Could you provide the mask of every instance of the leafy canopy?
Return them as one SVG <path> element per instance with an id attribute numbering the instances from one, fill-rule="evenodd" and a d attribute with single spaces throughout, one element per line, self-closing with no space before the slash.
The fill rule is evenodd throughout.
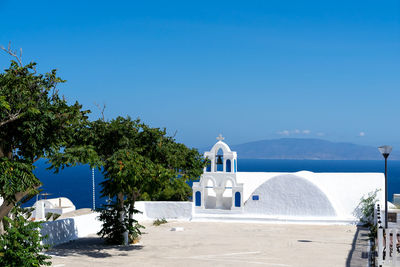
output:
<path id="1" fill-rule="evenodd" d="M 135 194 L 135 199 L 152 200 L 186 200 L 190 196 L 191 188 L 186 184 L 187 180 L 198 178 L 201 174 L 204 166 L 204 161 L 196 149 L 189 149 L 185 145 L 176 143 L 174 139 L 166 135 L 166 129 L 152 128 L 137 120 L 129 118 L 118 117 L 108 122 L 103 120 L 92 121 L 75 132 L 73 144 L 65 148 L 64 152 L 52 157 L 52 163 L 56 167 L 56 171 L 67 166 L 71 166 L 81 163 L 87 163 L 94 167 L 102 168 L 105 179 L 102 191 L 103 196 L 116 196 L 119 192 L 128 195 Z"/>
<path id="2" fill-rule="evenodd" d="M 0 193 L 8 202 L 13 203 L 20 200 L 16 198 L 16 194 L 28 191 L 33 194 L 41 182 L 33 175 L 33 163 L 42 157 L 50 157 L 71 141 L 72 135 L 78 126 L 87 119 L 86 115 L 87 111 L 81 111 L 81 106 L 78 102 L 70 106 L 65 99 L 59 95 L 56 85 L 65 81 L 57 76 L 56 70 L 43 74 L 37 74 L 36 69 L 36 63 L 31 63 L 25 66 L 20 66 L 17 62 L 12 61 L 10 67 L 0 74 Z"/>
<path id="3" fill-rule="evenodd" d="M 102 169 L 105 179 L 101 184 L 103 188 L 101 192 L 103 197 L 110 197 L 113 201 L 101 210 L 100 219 L 103 223 L 103 229 L 98 233 L 110 243 L 121 244 L 135 241 L 141 233 L 140 230 L 141 226 L 133 219 L 133 215 L 138 212 L 135 208 L 135 201 L 140 199 L 147 200 L 186 200 L 192 192 L 186 181 L 197 177 L 201 174 L 204 162 L 197 150 L 188 148 L 182 144 L 176 143 L 174 139 L 166 135 L 166 129 L 152 128 L 139 121 L 129 118 L 118 117 L 108 122 L 103 120 L 92 121 L 75 132 L 73 143 L 65 148 L 64 153 L 58 153 L 52 160 L 57 169 L 82 163 L 87 163 Z"/>

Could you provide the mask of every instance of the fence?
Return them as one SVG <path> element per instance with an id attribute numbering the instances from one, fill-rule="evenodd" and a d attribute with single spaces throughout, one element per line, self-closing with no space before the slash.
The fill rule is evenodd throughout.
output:
<path id="1" fill-rule="evenodd" d="M 384 212 L 381 212 L 380 206 L 378 203 L 375 208 L 374 217 L 375 224 L 377 227 L 377 235 L 376 250 L 377 254 L 376 261 L 378 267 L 385 267 L 400 266 L 400 229 L 399 229 L 392 225 L 385 229 L 384 226 L 384 218 L 385 220 Z"/>

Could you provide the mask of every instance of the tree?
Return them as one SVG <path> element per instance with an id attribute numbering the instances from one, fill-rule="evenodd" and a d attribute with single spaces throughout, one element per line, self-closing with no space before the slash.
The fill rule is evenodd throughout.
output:
<path id="1" fill-rule="evenodd" d="M 133 218 L 135 211 L 135 202 L 140 199 L 151 200 L 186 200 L 191 193 L 190 187 L 186 184 L 187 180 L 199 177 L 204 166 L 204 161 L 197 150 L 188 148 L 184 145 L 175 142 L 174 138 L 166 136 L 166 129 L 152 128 L 139 121 L 129 118 L 118 117 L 108 122 L 103 120 L 92 121 L 85 127 L 76 132 L 72 145 L 66 147 L 63 153 L 59 153 L 59 157 L 53 157 L 53 165 L 61 168 L 81 163 L 88 163 L 92 166 L 101 167 L 106 180 L 102 183 L 102 196 L 113 198 L 113 204 L 104 209 L 101 218 L 105 220 L 101 234 L 118 243 L 122 240 L 120 233 L 125 231 L 125 239 L 123 243 L 127 243 L 127 230 L 132 229 L 128 232 L 133 236 L 140 234 L 137 223 Z"/>
<path id="2" fill-rule="evenodd" d="M 70 106 L 65 98 L 61 97 L 56 89 L 57 84 L 66 82 L 58 77 L 56 70 L 43 74 L 38 74 L 36 70 L 36 63 L 22 64 L 22 60 L 17 57 L 18 61 L 11 61 L 10 67 L 0 74 L 0 195 L 5 199 L 0 208 L 0 234 L 4 233 L 3 224 L 3 218 L 8 215 L 15 205 L 28 199 L 36 193 L 41 184 L 40 180 L 33 174 L 34 163 L 42 157 L 51 157 L 55 154 L 59 154 L 61 148 L 68 144 L 77 128 L 86 122 L 88 111 L 81 111 L 82 106 L 77 102 Z M 8 48 L 7 52 L 15 57 L 15 54 Z"/>

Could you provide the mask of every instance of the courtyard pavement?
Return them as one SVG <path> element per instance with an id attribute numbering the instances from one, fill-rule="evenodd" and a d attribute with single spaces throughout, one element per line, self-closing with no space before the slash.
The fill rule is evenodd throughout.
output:
<path id="1" fill-rule="evenodd" d="M 61 267 L 66 266 L 168 266 L 279 266 L 285 267 L 294 266 L 314 267 L 342 266 L 367 267 L 367 242 L 366 231 L 351 225 L 312 225 L 290 224 L 237 223 L 217 222 L 170 222 L 159 226 L 145 224 L 146 228 L 139 244 L 128 246 L 107 246 L 97 236 L 82 238 L 53 248 L 47 252 L 52 256 L 53 266 Z M 169 231 L 174 227 L 183 227 L 184 231 Z"/>

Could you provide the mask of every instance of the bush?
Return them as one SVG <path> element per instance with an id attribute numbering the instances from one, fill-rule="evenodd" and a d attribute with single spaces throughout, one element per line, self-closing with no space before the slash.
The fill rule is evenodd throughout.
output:
<path id="1" fill-rule="evenodd" d="M 377 193 L 381 190 L 377 189 L 374 191 L 369 193 L 366 197 L 362 197 L 358 206 L 356 210 L 356 215 L 360 218 L 360 222 L 362 223 L 364 227 L 368 227 L 369 231 L 368 237 L 371 242 L 371 251 L 375 251 L 376 247 L 375 243 L 377 236 L 377 225 L 374 224 L 374 217 L 375 205 L 377 201 Z M 375 263 L 375 253 L 370 253 L 370 262 Z"/>
<path id="2" fill-rule="evenodd" d="M 156 219 L 153 223 L 154 226 L 158 226 L 162 224 L 166 224 L 167 222 L 168 221 L 164 218 L 160 219 Z"/>
<path id="3" fill-rule="evenodd" d="M 46 215 L 46 221 L 54 221 L 62 215 L 60 214 L 48 212 Z"/>
<path id="4" fill-rule="evenodd" d="M 367 197 L 362 197 L 359 204 L 360 213 L 360 221 L 364 226 L 369 227 L 373 226 L 374 224 L 374 211 L 375 205 L 377 201 L 377 193 L 380 191 L 377 189 L 373 192 L 368 193 Z"/>
<path id="5" fill-rule="evenodd" d="M 41 241 L 44 237 L 41 237 L 39 232 L 40 224 L 39 222 L 32 222 L 27 220 L 24 215 L 23 209 L 17 207 L 13 209 L 12 214 L 13 219 L 4 216 L 4 226 L 5 234 L 0 236 L 0 266 L 21 267 L 26 267 L 46 265 L 51 265 L 51 261 L 46 261 L 52 257 L 40 253 L 44 250 L 48 248 L 48 246 L 41 245 Z"/>
<path id="6" fill-rule="evenodd" d="M 108 205 L 104 205 L 104 208 L 100 209 L 100 214 L 99 218 L 103 223 L 101 231 L 96 233 L 106 240 L 107 244 L 120 245 L 124 243 L 123 234 L 128 229 L 128 243 L 136 243 L 140 237 L 141 233 L 140 229 L 145 227 L 141 225 L 135 220 L 126 217 L 123 222 L 120 221 L 120 217 L 119 213 L 120 211 L 115 202 Z M 134 213 L 141 213 L 137 210 L 134 210 Z M 128 210 L 126 208 L 126 214 L 128 214 Z"/>

